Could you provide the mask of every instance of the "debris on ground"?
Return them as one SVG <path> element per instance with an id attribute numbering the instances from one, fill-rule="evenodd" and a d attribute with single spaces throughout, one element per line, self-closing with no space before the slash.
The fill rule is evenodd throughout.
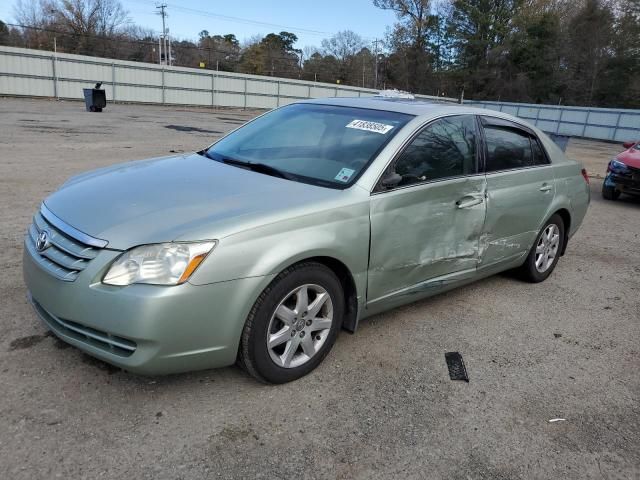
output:
<path id="1" fill-rule="evenodd" d="M 461 354 L 457 352 L 445 352 L 445 359 L 448 367 L 450 379 L 453 380 L 460 380 L 464 381 L 468 383 L 469 380 L 464 362 Z"/>

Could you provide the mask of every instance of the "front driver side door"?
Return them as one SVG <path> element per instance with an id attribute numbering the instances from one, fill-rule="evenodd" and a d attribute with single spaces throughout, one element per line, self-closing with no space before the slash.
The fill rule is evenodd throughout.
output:
<path id="1" fill-rule="evenodd" d="M 478 260 L 479 239 L 485 218 L 485 178 L 478 167 L 479 138 L 476 119 L 473 115 L 457 115 L 435 120 L 419 131 L 390 165 L 383 177 L 394 171 L 402 176 L 402 182 L 390 190 L 378 185 L 372 194 L 370 211 L 371 237 L 367 298 L 369 303 L 409 293 L 422 282 L 455 272 L 468 271 L 475 273 Z"/>

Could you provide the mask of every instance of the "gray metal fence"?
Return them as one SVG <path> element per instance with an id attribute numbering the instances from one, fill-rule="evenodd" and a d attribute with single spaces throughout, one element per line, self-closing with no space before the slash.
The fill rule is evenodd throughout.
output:
<path id="1" fill-rule="evenodd" d="M 640 110 L 558 106 L 517 103 L 478 101 L 465 101 L 465 104 L 504 112 L 524 119 L 534 124 L 543 131 L 558 135 L 616 141 L 640 140 Z"/>
<path id="2" fill-rule="evenodd" d="M 102 81 L 108 100 L 114 102 L 150 103 L 182 105 L 217 106 L 269 109 L 301 99 L 325 97 L 373 96 L 378 90 L 289 79 L 196 69 L 117 60 L 0 46 L 0 95 L 37 96 L 77 99 L 82 98 L 82 88 L 91 88 L 96 81 Z M 420 96 L 420 98 L 433 99 L 438 97 Z M 448 98 L 439 100 L 456 101 Z"/>
<path id="3" fill-rule="evenodd" d="M 376 90 L 332 84 L 180 67 L 164 67 L 154 64 L 125 61 L 10 47 L 0 46 L 0 95 L 54 97 L 68 99 L 82 99 L 82 88 L 91 87 L 97 81 L 103 82 L 108 101 L 119 102 L 235 107 L 269 109 L 305 98 L 369 96 L 376 95 Z M 556 134 L 617 141 L 640 140 L 640 110 L 610 109 L 476 101 L 469 100 L 465 104 L 507 112 L 532 122 L 544 131 Z M 456 99 L 417 95 L 417 98 L 456 102 Z"/>

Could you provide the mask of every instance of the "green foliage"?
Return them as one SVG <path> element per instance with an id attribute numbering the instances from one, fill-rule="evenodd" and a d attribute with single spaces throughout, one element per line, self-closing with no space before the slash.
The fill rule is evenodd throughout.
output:
<path id="1" fill-rule="evenodd" d="M 320 49 L 305 47 L 304 53 L 296 48 L 297 35 L 284 31 L 256 37 L 241 46 L 234 34 L 219 34 L 202 29 L 196 42 L 185 40 L 172 42 L 174 65 L 197 67 L 203 62 L 206 68 L 377 88 L 397 88 L 419 93 L 457 97 L 463 92 L 466 98 L 543 103 L 640 108 L 640 0 L 372 0 L 373 6 L 395 12 L 396 21 L 383 40 L 366 40 L 353 31 L 342 31 L 322 41 Z M 0 21 L 0 44 L 53 50 L 55 38 L 58 51 L 157 63 L 158 33 L 131 24 L 120 0 L 15 0 L 15 16 L 18 22 L 36 28 L 15 28 Z"/>
<path id="2" fill-rule="evenodd" d="M 432 8 L 421 29 L 415 27 L 416 7 L 430 2 L 402 0 L 373 0 L 374 5 L 396 11 L 399 20 L 387 37 L 389 67 L 384 78 L 397 86 L 421 93 L 435 94 L 445 91 L 451 96 L 457 96 L 464 89 L 465 97 L 544 103 L 561 103 L 578 105 L 638 107 L 640 101 L 640 0 L 453 0 L 448 7 Z"/>
<path id="3" fill-rule="evenodd" d="M 240 72 L 260 75 L 281 76 L 291 76 L 296 74 L 300 75 L 299 64 L 299 58 L 300 50 L 294 49 L 294 45 L 297 40 L 297 35 L 284 31 L 278 34 L 270 33 L 257 42 L 252 43 L 245 48 L 242 54 L 238 68 Z"/>

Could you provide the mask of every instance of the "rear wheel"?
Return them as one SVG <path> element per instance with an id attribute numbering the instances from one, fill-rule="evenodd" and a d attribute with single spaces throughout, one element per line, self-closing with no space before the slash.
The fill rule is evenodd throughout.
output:
<path id="1" fill-rule="evenodd" d="M 608 200 L 616 200 L 620 197 L 621 193 L 621 191 L 612 186 L 608 186 L 605 184 L 602 189 L 602 197 Z"/>
<path id="2" fill-rule="evenodd" d="M 314 369 L 324 358 L 332 347 L 342 324 L 344 308 L 344 297 L 340 281 L 332 271 L 323 265 L 315 262 L 306 262 L 294 266 L 282 272 L 260 296 L 249 314 L 244 328 L 238 357 L 240 365 L 255 378 L 266 383 L 284 383 L 302 377 Z"/>
<path id="3" fill-rule="evenodd" d="M 546 223 L 538 235 L 534 244 L 527 258 L 520 271 L 525 279 L 534 283 L 541 282 L 548 278 L 554 269 L 558 261 L 564 245 L 564 223 L 560 215 L 554 214 Z"/>

